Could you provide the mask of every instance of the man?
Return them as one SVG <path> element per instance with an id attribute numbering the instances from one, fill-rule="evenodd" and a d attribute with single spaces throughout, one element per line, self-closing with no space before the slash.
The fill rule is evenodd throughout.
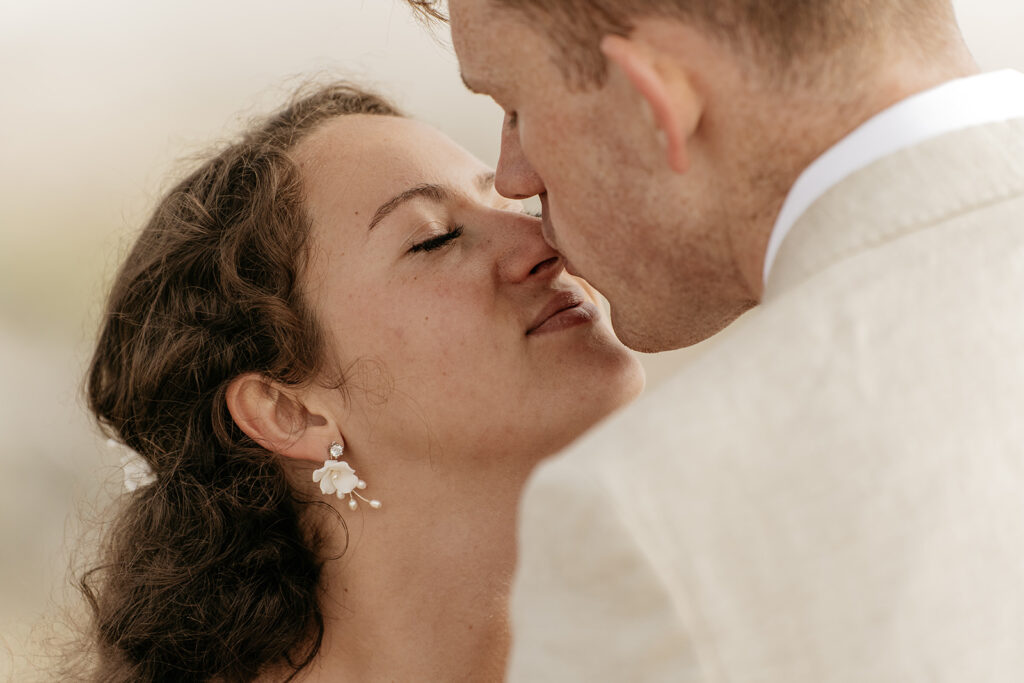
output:
<path id="1" fill-rule="evenodd" d="M 1024 75 L 1012 71 L 981 75 L 962 41 L 949 0 L 774 0 L 449 0 L 453 40 L 467 86 L 492 97 L 506 111 L 496 186 L 507 197 L 541 196 L 546 239 L 564 255 L 568 269 L 587 278 L 610 299 L 614 328 L 628 345 L 645 352 L 691 345 L 729 327 L 692 365 L 536 471 L 522 502 L 519 564 L 512 600 L 513 642 L 509 674 L 512 681 L 947 682 L 1024 681 L 1024 273 Z"/>

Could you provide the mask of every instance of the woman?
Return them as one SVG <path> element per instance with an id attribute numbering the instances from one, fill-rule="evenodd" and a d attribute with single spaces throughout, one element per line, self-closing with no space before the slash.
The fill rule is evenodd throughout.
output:
<path id="1" fill-rule="evenodd" d="M 112 436 L 139 454 L 152 470 L 152 482 L 135 490 L 109 535 L 102 563 L 82 581 L 94 613 L 98 665 L 91 678 L 104 681 L 253 680 L 354 681 L 500 680 L 508 638 L 505 605 L 515 556 L 514 526 L 517 497 L 532 467 L 638 393 L 643 377 L 636 360 L 617 342 L 585 284 L 565 273 L 562 260 L 541 238 L 540 221 L 494 191 L 492 172 L 434 129 L 405 118 L 383 99 L 347 85 L 333 85 L 301 98 L 199 168 L 164 197 L 117 276 L 87 383 L 91 408 Z"/>

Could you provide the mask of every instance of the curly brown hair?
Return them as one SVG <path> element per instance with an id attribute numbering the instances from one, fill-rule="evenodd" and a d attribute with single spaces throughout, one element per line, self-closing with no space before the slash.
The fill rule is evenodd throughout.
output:
<path id="1" fill-rule="evenodd" d="M 319 604 L 319 585 L 326 534 L 310 521 L 309 504 L 290 484 L 282 463 L 237 428 L 224 402 L 229 382 L 246 373 L 258 373 L 273 381 L 296 385 L 318 377 L 324 366 L 324 338 L 299 286 L 308 258 L 309 220 L 304 210 L 302 181 L 289 151 L 323 122 L 347 114 L 402 115 L 382 97 L 340 82 L 301 96 L 214 156 L 173 188 L 159 204 L 116 275 L 87 379 L 88 404 L 105 431 L 141 455 L 158 475 L 155 483 L 130 494 L 106 534 L 99 563 L 79 580 L 92 613 L 90 672 L 75 674 L 91 681 L 248 681 L 267 671 L 283 671 L 291 679 L 317 656 L 325 630 Z"/>

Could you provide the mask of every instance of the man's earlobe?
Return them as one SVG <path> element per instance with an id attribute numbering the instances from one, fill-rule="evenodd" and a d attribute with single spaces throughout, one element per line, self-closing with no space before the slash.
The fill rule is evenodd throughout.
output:
<path id="1" fill-rule="evenodd" d="M 601 50 L 611 64 L 619 68 L 636 91 L 647 103 L 651 110 L 666 153 L 667 162 L 673 171 L 682 174 L 689 170 L 690 163 L 687 145 L 700 120 L 701 110 L 700 102 L 684 71 L 675 67 L 666 59 L 660 59 L 655 49 L 638 40 L 616 35 L 607 35 L 602 39 Z"/>
<path id="2" fill-rule="evenodd" d="M 330 420 L 307 407 L 294 393 L 257 373 L 250 373 L 234 379 L 230 384 L 225 395 L 227 407 L 236 425 L 261 446 L 269 451 L 300 460 L 323 462 L 326 445 L 339 433 L 336 425 L 331 424 Z"/>

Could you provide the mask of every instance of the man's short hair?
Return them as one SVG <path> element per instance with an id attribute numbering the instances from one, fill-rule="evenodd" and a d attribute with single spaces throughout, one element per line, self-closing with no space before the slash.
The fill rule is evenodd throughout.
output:
<path id="1" fill-rule="evenodd" d="M 599 46 L 602 37 L 609 34 L 629 35 L 637 19 L 651 17 L 673 18 L 693 24 L 736 47 L 772 70 L 781 73 L 809 60 L 827 58 L 851 46 L 870 50 L 882 36 L 896 32 L 925 38 L 945 23 L 955 21 L 951 0 L 489 0 L 496 6 L 518 11 L 530 25 L 540 27 L 560 52 L 562 59 L 559 65 L 568 81 L 580 87 L 600 85 L 606 76 L 606 63 Z M 446 20 L 442 0 L 406 0 L 422 15 L 432 20 Z"/>

